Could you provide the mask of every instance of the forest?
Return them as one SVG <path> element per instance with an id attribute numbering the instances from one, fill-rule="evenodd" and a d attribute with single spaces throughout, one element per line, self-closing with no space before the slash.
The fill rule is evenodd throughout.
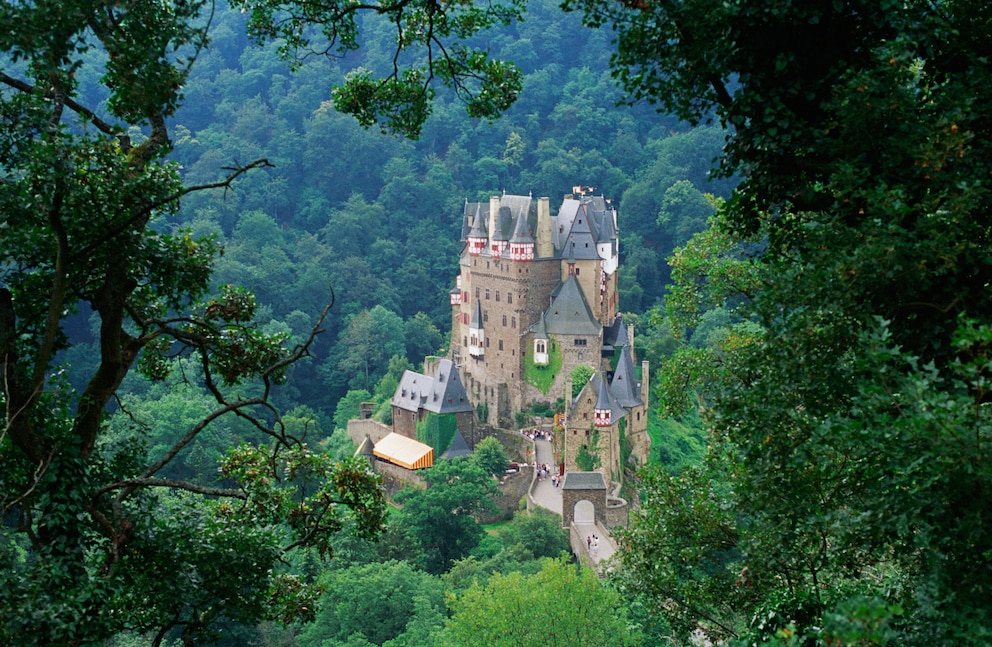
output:
<path id="1" fill-rule="evenodd" d="M 988 7 L 983 2 L 623 2 L 596 0 L 371 4 L 180 0 L 163 2 L 10 2 L 0 12 L 0 371 L 5 418 L 0 437 L 0 643 L 27 645 L 338 647 L 520 644 L 540 637 L 553 644 L 984 645 L 989 641 L 992 547 L 989 395 L 992 250 L 989 245 Z M 378 402 L 377 418 L 389 422 L 389 400 L 403 371 L 447 350 L 464 203 L 504 192 L 559 198 L 580 184 L 619 204 L 620 308 L 635 328 L 635 352 L 652 366 L 652 459 L 637 472 L 640 500 L 609 578 L 570 564 L 567 535 L 554 517 L 522 509 L 500 523 L 481 525 L 507 457 L 498 443 L 424 472 L 429 488 L 402 490 L 388 502 L 343 430 L 362 402 Z"/>

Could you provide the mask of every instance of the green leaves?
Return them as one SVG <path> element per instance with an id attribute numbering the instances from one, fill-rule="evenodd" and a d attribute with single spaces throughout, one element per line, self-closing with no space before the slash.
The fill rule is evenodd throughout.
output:
<path id="1" fill-rule="evenodd" d="M 506 24 L 521 18 L 524 2 L 520 0 L 480 5 L 466 0 L 442 3 L 426 0 L 375 3 L 364 5 L 338 0 L 321 4 L 274 0 L 247 3 L 239 0 L 233 4 L 250 10 L 249 30 L 258 40 L 281 39 L 280 51 L 287 57 L 300 61 L 314 49 L 325 54 L 334 51 L 340 54 L 359 49 L 357 16 L 365 13 L 380 16 L 395 29 L 395 51 L 389 68 L 384 70 L 354 69 L 332 93 L 335 109 L 354 116 L 364 126 L 378 125 L 383 132 L 417 138 L 429 114 L 435 91 L 430 85 L 436 81 L 453 90 L 465 103 L 470 117 L 491 119 L 506 111 L 515 100 L 522 86 L 522 74 L 512 63 L 490 59 L 487 51 L 466 45 L 465 41 L 498 24 Z M 322 37 L 314 40 L 306 31 L 311 25 L 319 25 Z"/>

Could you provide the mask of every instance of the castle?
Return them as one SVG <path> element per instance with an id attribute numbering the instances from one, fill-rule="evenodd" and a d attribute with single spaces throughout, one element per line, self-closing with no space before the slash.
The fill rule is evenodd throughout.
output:
<path id="1" fill-rule="evenodd" d="M 605 198 L 586 195 L 579 189 L 564 198 L 556 214 L 551 213 L 549 198 L 511 195 L 493 196 L 488 203 L 465 203 L 459 276 L 449 298 L 452 309 L 451 359 L 456 365 L 468 398 L 483 423 L 512 429 L 517 415 L 535 401 L 551 403 L 563 395 L 567 401 L 562 461 L 566 470 L 584 470 L 592 463 L 612 481 L 621 481 L 623 461 L 629 452 L 643 462 L 647 457 L 648 364 L 642 361 L 639 376 L 633 358 L 632 327 L 625 326 L 617 311 L 618 230 L 615 210 Z M 592 370 L 592 378 L 584 384 L 571 384 L 570 373 L 583 364 Z"/>

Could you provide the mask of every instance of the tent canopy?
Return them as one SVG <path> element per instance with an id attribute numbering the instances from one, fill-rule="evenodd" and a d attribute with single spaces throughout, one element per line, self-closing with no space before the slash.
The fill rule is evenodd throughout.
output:
<path id="1" fill-rule="evenodd" d="M 387 435 L 374 446 L 373 454 L 379 458 L 408 469 L 419 469 L 432 467 L 434 458 L 434 451 L 432 447 L 394 432 Z"/>

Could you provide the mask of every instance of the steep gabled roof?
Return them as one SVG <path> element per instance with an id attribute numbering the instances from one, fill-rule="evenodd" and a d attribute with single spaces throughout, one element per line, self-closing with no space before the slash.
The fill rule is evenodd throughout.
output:
<path id="1" fill-rule="evenodd" d="M 470 456 L 473 452 L 469 447 L 464 437 L 460 431 L 456 431 L 455 435 L 447 450 L 443 453 L 442 458 L 449 459 L 465 456 Z"/>
<path id="2" fill-rule="evenodd" d="M 480 300 L 476 299 L 472 317 L 470 323 L 470 329 L 474 329 L 481 330 L 483 319 Z"/>
<path id="3" fill-rule="evenodd" d="M 423 404 L 423 408 L 434 413 L 443 414 L 469 412 L 473 410 L 453 362 L 448 359 L 441 359 L 431 385 L 427 393 Z"/>
<path id="4" fill-rule="evenodd" d="M 474 218 L 472 226 L 468 236 L 475 238 L 481 238 L 488 239 L 488 229 L 484 225 L 487 219 L 488 213 L 488 209 L 484 209 L 483 203 L 474 203 Z M 466 203 L 466 210 L 470 209 L 470 203 Z"/>
<path id="5" fill-rule="evenodd" d="M 495 241 L 508 241 L 512 232 L 513 221 L 512 210 L 507 206 L 500 206 L 496 218 L 492 239 Z"/>
<path id="6" fill-rule="evenodd" d="M 641 382 L 637 379 L 629 346 L 624 346 L 621 351 L 619 360 L 610 385 L 610 391 L 621 405 L 628 408 L 645 404 L 641 398 Z"/>
<path id="7" fill-rule="evenodd" d="M 627 411 L 614 395 L 607 384 L 605 378 L 596 373 L 590 381 L 591 385 L 597 395 L 596 409 L 609 409 L 611 412 L 611 421 L 614 424 L 629 413 Z"/>
<path id="8" fill-rule="evenodd" d="M 432 387 L 432 378 L 410 370 L 405 370 L 392 399 L 391 404 L 402 409 L 416 412 L 422 407 L 427 394 Z"/>
<path id="9" fill-rule="evenodd" d="M 575 276 L 569 276 L 556 291 L 557 295 L 545 314 L 544 318 L 546 329 L 549 334 L 600 335 L 603 329 L 595 318 L 585 298 Z"/>
<path id="10" fill-rule="evenodd" d="M 626 326 L 620 316 L 617 316 L 609 326 L 604 327 L 604 350 L 608 347 L 621 347 L 628 346 L 630 342 Z"/>
<path id="11" fill-rule="evenodd" d="M 563 254 L 574 254 L 575 260 L 590 260 L 599 258 L 596 244 L 596 240 L 592 232 L 592 225 L 586 204 L 581 204 L 576 213 L 564 242 Z"/>
<path id="12" fill-rule="evenodd" d="M 544 313 L 541 313 L 537 322 L 525 331 L 534 333 L 534 339 L 549 339 L 546 326 L 544 319 Z"/>
<path id="13" fill-rule="evenodd" d="M 409 370 L 405 371 L 391 401 L 392 405 L 402 409 L 415 412 L 421 409 L 440 414 L 468 412 L 472 409 L 454 363 L 448 359 L 443 359 L 439 362 L 435 378 Z"/>
<path id="14" fill-rule="evenodd" d="M 517 216 L 513 234 L 509 241 L 512 243 L 533 243 L 536 241 L 530 232 L 528 220 L 526 213 L 522 213 Z"/>

